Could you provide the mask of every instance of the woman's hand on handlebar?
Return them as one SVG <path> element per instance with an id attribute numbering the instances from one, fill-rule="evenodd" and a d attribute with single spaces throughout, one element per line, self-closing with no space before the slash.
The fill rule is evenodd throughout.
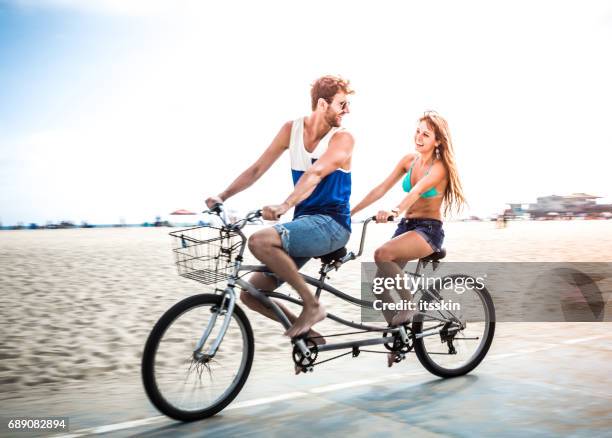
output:
<path id="1" fill-rule="evenodd" d="M 382 210 L 381 210 L 374 216 L 374 220 L 378 223 L 384 223 L 392 221 L 397 217 L 395 213 L 390 211 Z"/>

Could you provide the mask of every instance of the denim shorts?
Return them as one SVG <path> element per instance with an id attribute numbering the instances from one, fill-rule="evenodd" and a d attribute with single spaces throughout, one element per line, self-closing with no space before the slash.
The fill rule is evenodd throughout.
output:
<path id="1" fill-rule="evenodd" d="M 441 251 L 444 238 L 444 232 L 442 228 L 442 222 L 435 219 L 419 219 L 421 218 L 410 219 L 402 218 L 399 223 L 393 237 L 394 238 L 409 231 L 414 231 L 421 235 L 426 240 L 435 253 Z"/>
<path id="2" fill-rule="evenodd" d="M 283 248 L 294 261 L 299 269 L 303 266 L 313 257 L 318 257 L 332 252 L 345 246 L 350 238 L 350 232 L 335 220 L 329 216 L 320 214 L 299 216 L 290 222 L 276 224 L 273 228 L 280 234 Z"/>

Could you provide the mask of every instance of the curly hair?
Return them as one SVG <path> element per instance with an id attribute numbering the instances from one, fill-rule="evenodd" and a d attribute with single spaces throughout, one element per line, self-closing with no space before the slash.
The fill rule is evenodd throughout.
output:
<path id="1" fill-rule="evenodd" d="M 331 103 L 334 97 L 338 92 L 342 92 L 348 95 L 354 94 L 354 90 L 351 89 L 349 81 L 339 76 L 326 75 L 317 79 L 311 86 L 311 96 L 312 110 L 314 111 L 320 98 L 324 99 L 327 103 Z"/>

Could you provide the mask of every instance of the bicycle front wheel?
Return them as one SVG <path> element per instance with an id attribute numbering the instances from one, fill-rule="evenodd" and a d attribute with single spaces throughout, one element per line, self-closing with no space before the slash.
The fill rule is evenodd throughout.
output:
<path id="1" fill-rule="evenodd" d="M 414 347 L 417 357 L 423 366 L 431 373 L 444 378 L 465 375 L 474 369 L 485 358 L 493 339 L 495 328 L 495 310 L 491 296 L 484 285 L 466 289 L 465 284 L 474 284 L 475 278 L 463 275 L 451 275 L 443 278 L 441 284 L 446 287 L 423 292 L 420 301 L 427 310 L 415 316 L 412 328 L 416 337 Z M 448 310 L 443 308 L 445 303 L 450 307 L 456 308 Z M 469 277 L 472 281 L 466 281 Z"/>
<path id="2" fill-rule="evenodd" d="M 194 351 L 202 335 L 210 328 L 211 330 L 201 353 L 206 353 L 212 342 L 217 338 L 225 316 L 221 308 L 222 295 L 203 294 L 190 297 L 179 302 L 166 312 L 155 325 L 145 345 L 142 362 L 142 375 L 144 387 L 149 398 L 159 411 L 172 418 L 182 421 L 194 421 L 212 416 L 227 406 L 237 395 L 242 388 L 250 372 L 254 353 L 254 341 L 252 329 L 246 315 L 239 307 L 235 306 L 228 328 L 214 357 L 209 359 Z"/>

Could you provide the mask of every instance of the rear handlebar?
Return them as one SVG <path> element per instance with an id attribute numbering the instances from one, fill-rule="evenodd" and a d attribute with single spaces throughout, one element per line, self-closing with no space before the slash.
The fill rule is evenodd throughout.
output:
<path id="1" fill-rule="evenodd" d="M 376 220 L 376 216 L 372 216 L 365 220 L 363 225 L 361 238 L 359 250 L 355 257 L 356 258 L 361 256 L 363 252 L 367 226 L 371 221 Z M 388 222 L 392 222 L 395 218 L 395 216 L 388 216 L 387 220 Z"/>
<path id="2" fill-rule="evenodd" d="M 387 218 L 387 222 L 393 222 L 396 217 L 394 216 L 388 216 Z M 376 216 L 373 216 L 368 219 L 370 220 L 375 220 L 376 218 Z"/>

